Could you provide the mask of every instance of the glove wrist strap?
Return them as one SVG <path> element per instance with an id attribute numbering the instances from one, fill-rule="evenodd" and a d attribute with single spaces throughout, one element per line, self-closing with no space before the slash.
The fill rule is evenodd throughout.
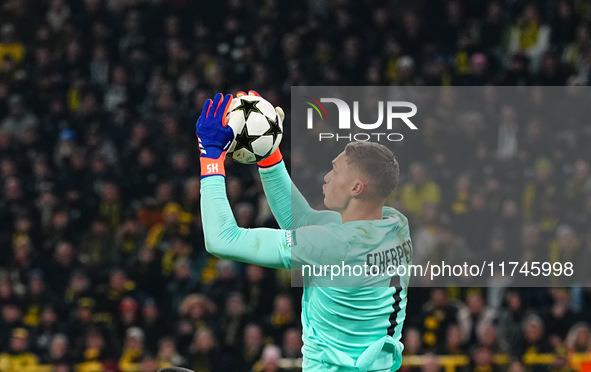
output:
<path id="1" fill-rule="evenodd" d="M 277 164 L 282 161 L 282 155 L 278 147 L 269 157 L 257 163 L 259 167 L 266 168 L 271 167 Z"/>
<path id="2" fill-rule="evenodd" d="M 201 174 L 201 178 L 216 175 L 226 176 L 224 163 L 226 154 L 224 150 L 219 158 L 215 159 L 204 157 L 203 156 L 200 158 Z"/>

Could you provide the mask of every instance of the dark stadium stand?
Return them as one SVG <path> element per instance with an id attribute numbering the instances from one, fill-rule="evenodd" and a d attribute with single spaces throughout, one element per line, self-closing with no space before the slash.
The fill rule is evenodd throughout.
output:
<path id="1" fill-rule="evenodd" d="M 205 99 L 216 93 L 253 89 L 288 112 L 291 85 L 376 85 L 475 86 L 494 85 L 587 86 L 591 81 L 591 2 L 587 0 L 425 0 L 421 1 L 137 0 L 2 0 L 0 12 L 0 372 L 151 372 L 174 364 L 201 372 L 298 371 L 301 357 L 300 288 L 291 288 L 289 273 L 219 260 L 205 252 L 199 209 L 199 164 L 194 124 Z M 535 257 L 551 262 L 557 249 L 572 248 L 581 262 L 591 262 L 591 122 L 567 126 L 542 121 L 510 127 L 495 121 L 483 123 L 487 140 L 478 146 L 467 136 L 459 139 L 433 122 L 418 144 L 403 154 L 401 185 L 389 201 L 411 217 L 413 238 L 435 247 L 470 244 L 476 238 L 503 245 L 525 259 Z M 400 371 L 447 372 L 537 371 L 546 372 L 591 371 L 591 283 L 569 288 L 411 288 L 403 337 L 405 359 Z M 227 164 L 228 196 L 242 226 L 276 226 L 264 199 L 255 167 Z M 462 149 L 460 170 L 448 156 Z M 287 139 L 281 147 L 294 168 Z M 484 168 L 497 170 L 482 178 Z"/>

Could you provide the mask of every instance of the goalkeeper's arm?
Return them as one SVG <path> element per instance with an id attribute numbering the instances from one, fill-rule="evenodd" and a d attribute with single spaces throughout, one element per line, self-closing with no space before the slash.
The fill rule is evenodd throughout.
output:
<path id="1" fill-rule="evenodd" d="M 293 229 L 314 224 L 321 225 L 331 222 L 338 222 L 340 219 L 340 215 L 332 211 L 317 211 L 312 208 L 291 180 L 281 156 L 279 149 L 269 158 L 259 164 L 259 171 L 264 191 L 266 195 L 272 212 L 282 229 Z M 278 160 L 276 163 L 266 167 L 260 165 L 264 162 Z"/>
<path id="2" fill-rule="evenodd" d="M 224 160 L 226 152 L 235 136 L 232 128 L 225 124 L 226 113 L 233 99 L 231 95 L 218 94 L 212 99 L 205 100 L 204 107 L 196 125 L 196 131 L 201 155 L 200 159 L 202 180 L 201 185 L 201 209 L 206 248 L 211 253 L 220 257 L 275 268 L 290 268 L 292 260 L 292 244 L 295 239 L 291 239 L 291 231 L 260 228 L 256 229 L 246 229 L 238 227 L 226 196 Z M 322 249 L 317 249 L 317 239 L 300 239 L 306 242 L 296 256 L 296 262 L 302 262 L 309 258 L 312 262 L 329 257 Z M 315 227 L 307 227 L 311 231 L 302 234 L 318 237 Z M 333 243 L 338 240 L 333 236 L 329 235 L 326 241 Z M 327 246 L 321 242 L 320 246 Z"/>
<path id="3" fill-rule="evenodd" d="M 208 168 L 221 170 L 217 174 L 204 177 L 201 183 L 201 209 L 206 248 L 208 252 L 222 258 L 273 268 L 300 269 L 304 264 L 313 265 L 324 265 L 342 262 L 347 254 L 349 246 L 344 234 L 338 229 L 343 225 L 333 225 L 332 229 L 327 226 L 310 226 L 299 228 L 295 230 L 284 230 L 263 228 L 245 229 L 238 226 L 234 217 L 226 195 L 225 182 L 223 175 L 223 159 L 218 159 L 215 167 Z M 212 164 L 210 160 L 202 158 L 202 169 L 208 169 L 203 165 Z M 296 242 L 296 232 L 298 237 Z"/>
<path id="4" fill-rule="evenodd" d="M 226 195 L 224 177 L 219 175 L 204 178 L 201 183 L 201 209 L 206 247 L 207 251 L 219 257 L 258 265 L 273 268 L 290 268 L 291 254 L 287 245 L 286 230 L 281 230 L 264 228 L 248 229 L 238 227 L 234 217 Z M 218 166 L 223 168 L 223 159 Z"/>

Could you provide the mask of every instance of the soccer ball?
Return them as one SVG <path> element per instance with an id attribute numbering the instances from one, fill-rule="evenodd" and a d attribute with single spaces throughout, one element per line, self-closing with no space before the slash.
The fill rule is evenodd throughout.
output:
<path id="1" fill-rule="evenodd" d="M 234 131 L 237 135 L 227 152 L 227 156 L 240 163 L 247 164 L 252 164 L 265 159 L 273 153 L 278 147 L 281 141 L 283 133 L 283 125 L 273 105 L 263 98 L 258 96 L 247 95 L 235 98 L 232 102 L 227 112 L 227 123 Z"/>

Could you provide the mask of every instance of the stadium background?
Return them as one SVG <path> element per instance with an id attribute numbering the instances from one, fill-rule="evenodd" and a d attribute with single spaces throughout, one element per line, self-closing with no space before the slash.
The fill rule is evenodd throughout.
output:
<path id="1" fill-rule="evenodd" d="M 591 78 L 590 1 L 493 1 L 341 1 L 42 0 L 4 0 L 0 5 L 0 371 L 152 371 L 172 363 L 203 371 L 298 370 L 291 363 L 300 357 L 299 288 L 291 288 L 289 273 L 217 260 L 204 251 L 199 212 L 199 167 L 193 126 L 204 100 L 215 93 L 254 89 L 288 112 L 291 85 L 588 85 Z M 589 170 L 591 127 L 588 121 L 565 126 L 555 122 L 523 123 L 501 119 L 485 122 L 483 131 L 442 127 L 435 121 L 426 123 L 425 135 L 401 159 L 403 179 L 391 202 L 410 216 L 415 247 L 425 244 L 441 249 L 475 245 L 475 241 L 518 251 L 522 259 L 560 260 L 556 252 L 568 251 L 577 259 L 590 261 L 591 181 Z M 584 286 L 577 288 L 516 288 L 495 292 L 482 288 L 411 288 L 404 333 L 405 363 L 401 371 L 571 371 L 591 349 L 591 291 Z M 265 202 L 255 168 L 229 164 L 227 183 L 230 202 L 241 226 L 276 226 Z M 285 140 L 282 147 L 292 169 L 306 169 Z M 457 170 L 449 155 L 460 156 L 469 165 Z M 476 146 L 473 139 L 486 134 L 487 141 Z"/>

